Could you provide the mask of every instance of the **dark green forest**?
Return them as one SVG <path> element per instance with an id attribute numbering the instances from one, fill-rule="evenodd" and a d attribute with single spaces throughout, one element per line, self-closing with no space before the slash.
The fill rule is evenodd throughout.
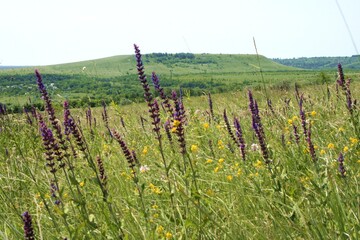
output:
<path id="1" fill-rule="evenodd" d="M 311 58 L 304 57 L 298 58 L 282 59 L 278 58 L 272 59 L 274 61 L 281 64 L 288 66 L 305 69 L 323 70 L 324 69 L 336 69 L 338 63 L 342 64 L 343 68 L 350 69 L 360 69 L 360 55 L 354 55 L 350 57 L 309 57 Z"/>

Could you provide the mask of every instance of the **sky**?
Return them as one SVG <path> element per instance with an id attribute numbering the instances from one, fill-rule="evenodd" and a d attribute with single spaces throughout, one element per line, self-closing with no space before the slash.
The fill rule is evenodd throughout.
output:
<path id="1" fill-rule="evenodd" d="M 253 40 L 255 39 L 258 53 L 269 58 L 290 58 L 324 56 L 350 56 L 358 53 L 360 46 L 360 0 L 183 0 L 179 1 L 169 0 L 21 0 L 2 0 L 0 8 L 0 66 L 19 65 L 47 65 L 81 61 L 113 56 L 134 54 L 133 46 L 135 42 L 140 48 L 142 53 L 165 52 L 169 53 L 186 52 L 195 53 L 252 54 L 256 53 Z"/>

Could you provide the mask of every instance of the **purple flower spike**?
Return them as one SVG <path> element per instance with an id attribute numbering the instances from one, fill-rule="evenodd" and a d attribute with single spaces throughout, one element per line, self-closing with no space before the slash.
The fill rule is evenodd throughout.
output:
<path id="1" fill-rule="evenodd" d="M 238 141 L 240 144 L 241 153 L 243 161 L 245 161 L 246 160 L 245 143 L 243 136 L 243 135 L 240 123 L 238 119 L 236 118 L 234 118 L 234 124 L 236 131 L 236 135 L 238 139 Z"/>
<path id="2" fill-rule="evenodd" d="M 153 98 L 147 81 L 146 76 L 144 72 L 144 68 L 142 60 L 142 58 L 139 47 L 135 44 L 134 43 L 135 53 L 136 54 L 135 56 L 137 64 L 138 78 L 141 83 L 144 90 L 144 97 L 147 103 L 150 104 L 151 104 Z"/>
<path id="3" fill-rule="evenodd" d="M 262 153 L 264 159 L 266 164 L 268 164 L 272 161 L 269 158 L 269 154 L 265 138 L 265 134 L 264 130 L 262 126 L 261 120 L 257 103 L 254 99 L 251 91 L 249 89 L 248 93 L 249 99 L 249 108 L 252 114 L 252 126 L 259 141 L 260 146 Z"/>
<path id="4" fill-rule="evenodd" d="M 32 219 L 30 214 L 27 211 L 22 214 L 22 217 L 24 225 L 23 230 L 24 228 L 24 234 L 25 240 L 35 240 L 34 232 L 33 230 L 32 223 Z"/>
<path id="5" fill-rule="evenodd" d="M 223 116 L 227 130 L 231 138 L 238 147 L 240 147 L 240 144 L 233 133 L 231 127 L 227 116 L 226 109 L 224 109 Z"/>
<path id="6" fill-rule="evenodd" d="M 338 167 L 341 177 L 345 177 L 346 175 L 346 170 L 344 166 L 344 158 L 342 153 L 340 153 L 338 159 L 339 165 L 339 169 Z"/>

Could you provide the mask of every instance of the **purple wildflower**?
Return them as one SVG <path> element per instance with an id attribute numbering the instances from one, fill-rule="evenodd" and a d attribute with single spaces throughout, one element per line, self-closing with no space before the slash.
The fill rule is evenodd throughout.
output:
<path id="1" fill-rule="evenodd" d="M 164 127 L 166 134 L 167 137 L 170 143 L 172 143 L 172 138 L 170 130 L 170 122 L 169 120 L 164 123 Z"/>
<path id="2" fill-rule="evenodd" d="M 209 91 L 208 96 L 208 101 L 210 113 L 211 119 L 214 120 L 214 115 L 213 106 L 213 102 L 211 97 L 211 93 Z"/>
<path id="3" fill-rule="evenodd" d="M 338 77 L 339 77 L 337 81 L 337 84 L 341 87 L 342 87 L 344 91 L 346 91 L 345 80 L 345 79 L 343 71 L 342 66 L 339 62 L 338 67 Z"/>
<path id="4" fill-rule="evenodd" d="M 298 132 L 298 128 L 294 123 L 292 124 L 293 128 L 293 135 L 294 133 L 296 143 L 299 144 L 300 140 L 300 137 Z"/>
<path id="5" fill-rule="evenodd" d="M 33 229 L 32 224 L 32 219 L 30 214 L 27 211 L 22 214 L 22 218 L 24 225 L 23 230 L 24 228 L 24 234 L 25 240 L 35 240 L 35 238 Z"/>
<path id="6" fill-rule="evenodd" d="M 163 106 L 165 106 L 167 112 L 171 115 L 173 114 L 173 110 L 169 101 L 169 98 L 165 95 L 164 90 L 160 85 L 159 77 L 157 76 L 155 72 L 152 72 L 152 81 L 154 85 L 156 91 L 159 93 L 160 97 L 163 101 L 161 104 Z"/>
<path id="7" fill-rule="evenodd" d="M 233 133 L 231 127 L 227 116 L 226 109 L 224 109 L 223 116 L 227 130 L 231 138 L 235 143 L 239 148 L 240 146 L 240 144 Z"/>
<path id="8" fill-rule="evenodd" d="M 300 114 L 302 129 L 303 127 L 304 136 L 307 136 L 307 131 L 308 133 L 307 129 L 306 122 L 306 117 L 305 112 L 303 108 L 303 95 L 301 95 L 300 97 L 299 104 Z"/>
<path id="9" fill-rule="evenodd" d="M 241 151 L 241 153 L 243 161 L 245 161 L 246 160 L 245 143 L 241 126 L 239 121 L 235 116 L 234 120 L 234 124 L 236 131 L 236 136 L 237 136 Z"/>
<path id="10" fill-rule="evenodd" d="M 132 171 L 134 179 L 136 179 L 135 164 L 135 160 L 133 156 L 130 151 L 125 142 L 119 133 L 115 130 L 112 131 L 113 135 L 120 145 L 121 148 L 125 157 L 126 158 L 129 165 L 129 167 Z"/>
<path id="11" fill-rule="evenodd" d="M 185 112 L 181 100 L 180 102 L 175 91 L 172 91 L 172 98 L 174 102 L 174 110 L 175 108 L 174 117 L 174 126 L 176 129 L 176 131 L 175 132 L 178 137 L 178 141 L 180 144 L 180 152 L 183 154 L 187 153 L 186 152 L 186 144 L 184 130 L 185 116 Z"/>
<path id="12" fill-rule="evenodd" d="M 96 157 L 98 169 L 99 171 L 99 175 L 100 175 L 99 177 L 101 181 L 101 183 L 104 187 L 105 188 L 106 188 L 107 182 L 107 177 L 105 173 L 105 168 L 104 170 L 103 162 L 100 157 L 101 156 L 98 156 Z"/>
<path id="13" fill-rule="evenodd" d="M 313 161 L 315 162 L 317 161 L 317 157 L 316 157 L 314 145 L 313 145 L 311 137 L 311 124 L 309 124 L 309 127 L 307 135 L 307 140 L 306 138 L 308 145 L 310 154 Z"/>
<path id="14" fill-rule="evenodd" d="M 142 60 L 142 58 L 139 47 L 135 44 L 134 43 L 135 53 L 137 55 L 135 55 L 137 63 L 138 78 L 141 83 L 144 90 L 144 97 L 147 103 L 150 104 L 151 104 L 153 98 L 147 81 L 146 76 L 144 72 L 144 68 Z"/>
<path id="15" fill-rule="evenodd" d="M 160 129 L 160 121 L 159 106 L 155 98 L 152 105 L 152 106 L 149 111 L 150 111 L 150 117 L 152 118 L 153 130 L 156 134 L 156 138 L 159 139 L 161 138 Z"/>
<path id="16" fill-rule="evenodd" d="M 270 164 L 269 154 L 265 139 L 265 134 L 262 125 L 258 107 L 257 103 L 254 99 L 251 91 L 249 89 L 248 93 L 249 99 L 249 108 L 252 114 L 252 126 L 259 141 L 260 147 L 266 164 Z"/>
<path id="17" fill-rule="evenodd" d="M 341 177 L 345 177 L 346 175 L 346 170 L 344 166 L 344 158 L 342 153 L 340 152 L 338 159 L 339 165 L 339 172 L 341 176 Z"/>
<path id="18" fill-rule="evenodd" d="M 76 143 L 81 151 L 85 152 L 86 148 L 86 145 L 82 137 L 81 133 L 78 128 L 74 120 L 71 116 L 69 108 L 69 105 L 67 101 L 65 101 L 64 104 L 64 125 L 67 133 L 71 132 L 72 134 L 75 138 Z"/>
<path id="19" fill-rule="evenodd" d="M 43 144 L 45 149 L 45 153 L 47 162 L 46 165 L 50 168 L 50 172 L 54 174 L 57 170 L 56 171 L 54 160 L 55 156 L 56 156 L 59 163 L 59 167 L 61 168 L 65 167 L 65 163 L 62 161 L 63 157 L 58 144 L 55 139 L 51 130 L 52 129 L 48 129 L 48 128 L 43 120 L 42 116 L 38 113 L 39 124 L 40 126 L 40 130 L 42 137 Z"/>

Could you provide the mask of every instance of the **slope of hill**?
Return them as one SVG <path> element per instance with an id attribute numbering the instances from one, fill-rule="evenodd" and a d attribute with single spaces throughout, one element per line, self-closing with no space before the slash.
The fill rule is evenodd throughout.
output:
<path id="1" fill-rule="evenodd" d="M 232 54 L 201 54 L 181 53 L 175 54 L 157 53 L 143 55 L 143 60 L 148 72 L 155 71 L 160 74 L 176 74 L 180 75 L 187 74 L 210 73 L 221 73 L 250 72 L 259 71 L 259 63 L 256 55 Z M 70 63 L 56 65 L 42 66 L 38 66 L 31 68 L 21 69 L 15 69 L 13 73 L 21 74 L 32 73 L 33 69 L 38 68 L 42 73 L 57 74 L 81 74 L 85 72 L 89 74 L 106 77 L 121 76 L 137 73 L 136 72 L 134 55 L 122 55 L 99 59 Z M 263 71 L 284 71 L 295 70 L 295 68 L 282 65 L 262 56 L 259 56 L 260 64 Z"/>
<path id="2" fill-rule="evenodd" d="M 344 69 L 350 69 L 359 70 L 360 68 L 360 55 L 354 55 L 350 57 L 312 57 L 308 58 L 304 57 L 300 58 L 284 59 L 279 59 L 277 58 L 272 60 L 280 64 L 293 67 L 305 69 L 314 69 L 318 70 L 323 69 L 336 69 L 338 63 L 341 63 Z"/>

